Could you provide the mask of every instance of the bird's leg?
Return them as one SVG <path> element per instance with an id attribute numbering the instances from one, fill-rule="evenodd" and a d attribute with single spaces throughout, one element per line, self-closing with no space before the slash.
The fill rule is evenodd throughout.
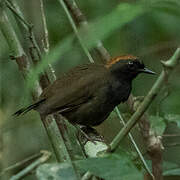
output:
<path id="1" fill-rule="evenodd" d="M 80 128 L 87 134 L 91 136 L 93 136 L 96 141 L 104 141 L 104 137 L 98 133 L 98 131 L 96 129 L 89 126 L 84 126 L 80 125 Z"/>
<path id="2" fill-rule="evenodd" d="M 84 144 L 88 141 L 90 141 L 94 143 L 95 144 L 97 143 L 94 141 L 98 141 L 102 142 L 103 141 L 104 143 L 104 139 L 103 136 L 102 136 L 93 128 L 89 126 L 84 126 L 76 124 L 75 126 L 82 135 L 86 138 Z M 84 141 L 83 137 L 81 136 L 80 138 Z"/>
<path id="3" fill-rule="evenodd" d="M 79 125 L 76 124 L 75 126 L 78 131 L 78 139 L 83 141 L 83 144 L 85 144 L 87 141 L 90 141 L 93 142 L 95 144 L 96 144 L 95 141 L 91 139 L 91 137 L 87 135 L 81 128 Z M 81 135 L 79 133 L 81 133 Z M 83 137 L 81 135 L 83 135 Z M 85 137 L 83 138 L 83 137 Z M 84 139 L 85 138 L 85 139 Z"/>

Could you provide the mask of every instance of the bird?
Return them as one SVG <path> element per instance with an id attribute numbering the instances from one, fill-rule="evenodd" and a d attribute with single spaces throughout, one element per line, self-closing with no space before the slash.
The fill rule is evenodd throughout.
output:
<path id="1" fill-rule="evenodd" d="M 111 59 L 105 64 L 100 64 L 94 63 L 84 64 L 77 66 L 70 70 L 52 83 L 48 87 L 44 89 L 37 102 L 27 107 L 21 109 L 14 113 L 14 115 L 18 116 L 26 113 L 31 110 L 37 110 L 44 118 L 50 114 L 58 113 L 65 117 L 71 124 L 76 124 L 88 127 L 92 127 L 97 126 L 104 122 L 117 105 L 126 101 L 127 101 L 132 89 L 132 81 L 136 78 L 138 74 L 145 73 L 150 74 L 154 74 L 156 73 L 146 68 L 144 64 L 138 57 L 131 55 L 125 55 L 121 56 L 118 56 Z"/>

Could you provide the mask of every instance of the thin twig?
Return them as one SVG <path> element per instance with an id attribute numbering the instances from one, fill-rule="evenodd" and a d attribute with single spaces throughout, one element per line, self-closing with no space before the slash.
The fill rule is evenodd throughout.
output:
<path id="1" fill-rule="evenodd" d="M 171 147 L 180 146 L 180 143 L 172 143 L 170 144 L 166 144 L 165 147 Z"/>
<path id="2" fill-rule="evenodd" d="M 63 0 L 67 7 L 77 26 L 81 26 L 79 27 L 86 29 L 84 30 L 89 30 L 88 23 L 85 16 L 82 12 L 78 7 L 75 1 L 73 0 Z M 98 38 L 96 41 L 96 43 L 94 49 L 96 50 L 100 57 L 102 61 L 103 62 L 104 62 L 108 61 L 111 57 L 108 51 L 104 47 L 102 43 Z"/>
<path id="3" fill-rule="evenodd" d="M 48 54 L 49 52 L 49 47 L 50 47 L 49 43 L 48 30 L 47 26 L 45 13 L 44 10 L 43 0 L 39 0 L 40 4 L 41 14 L 43 27 L 44 33 L 44 39 L 42 40 L 43 44 L 43 48 L 45 53 Z M 54 70 L 51 64 L 48 64 L 49 70 L 51 73 L 49 73 L 51 76 L 51 81 L 55 81 L 56 79 L 55 71 Z"/>
<path id="4" fill-rule="evenodd" d="M 88 58 L 91 63 L 94 63 L 94 61 L 91 55 L 88 50 L 88 49 L 84 43 L 80 35 L 79 34 L 78 29 L 77 29 L 75 24 L 66 6 L 63 0 L 58 0 L 63 8 L 68 18 L 73 29 L 75 34 L 76 34 L 76 36 L 78 39 L 81 46 Z"/>
<path id="5" fill-rule="evenodd" d="M 34 159 L 39 157 L 42 153 L 40 152 L 38 153 L 37 153 L 25 159 L 10 166 L 4 169 L 0 174 L 0 176 L 1 176 L 7 172 L 18 167 L 23 165 L 28 162 L 33 160 Z"/>
<path id="6" fill-rule="evenodd" d="M 36 49 L 39 59 L 41 59 L 41 52 L 39 47 L 35 39 L 35 37 L 33 31 L 33 24 L 27 22 L 23 16 L 20 10 L 15 4 L 11 2 L 11 3 L 7 0 L 6 0 L 6 4 L 7 6 L 20 21 L 21 23 L 22 21 L 23 26 L 29 33 L 29 38 L 34 48 Z"/>
<path id="7" fill-rule="evenodd" d="M 42 156 L 36 160 L 24 169 L 15 175 L 14 175 L 9 179 L 12 180 L 16 180 L 20 179 L 30 173 L 30 172 L 41 164 L 45 162 L 50 158 L 51 154 L 49 151 L 42 150 L 41 152 Z"/>
<path id="8" fill-rule="evenodd" d="M 130 139 L 130 140 L 132 143 L 141 161 L 142 162 L 145 169 L 149 174 L 152 178 L 153 180 L 154 178 L 154 177 L 149 168 L 143 156 L 136 143 L 131 133 L 129 131 L 128 135 Z M 117 114 L 123 125 L 124 127 L 125 125 L 125 121 L 124 121 L 122 116 L 121 115 L 119 110 L 117 106 L 115 109 Z"/>
<path id="9" fill-rule="evenodd" d="M 138 123 L 144 142 L 146 146 L 147 151 L 145 152 L 149 155 L 152 162 L 152 169 L 156 169 L 157 170 L 155 174 L 153 173 L 154 178 L 157 180 L 159 180 L 158 178 L 161 176 L 160 180 L 161 178 L 162 180 L 162 144 L 161 140 L 154 132 L 151 128 L 150 122 L 149 122 L 147 114 L 144 114 L 140 119 L 139 123 Z M 136 97 L 133 97 L 131 94 L 127 102 L 130 109 L 130 112 L 133 113 L 137 111 L 137 108 L 140 103 L 143 101 Z M 155 153 L 158 156 L 154 156 Z M 137 103 L 136 101 L 138 100 L 139 102 Z"/>
<path id="10" fill-rule="evenodd" d="M 33 25 L 27 22 L 24 17 L 21 11 L 17 5 L 13 2 L 8 2 L 10 1 L 6 0 L 6 4 L 7 6 L 13 13 L 17 18 L 19 21 L 23 26 L 26 31 L 27 31 L 29 40 L 32 46 L 32 47 L 29 48 L 29 52 L 32 60 L 35 65 L 41 60 L 42 54 L 39 47 L 37 42 L 35 38 L 35 36 L 33 30 Z M 43 89 L 45 88 L 49 85 L 50 81 L 48 76 L 46 72 L 42 74 L 40 74 L 40 83 Z M 50 74 L 51 72 L 54 76 L 54 73 L 50 71 Z"/>
<path id="11" fill-rule="evenodd" d="M 25 20 L 19 12 L 18 13 L 15 5 L 15 3 L 14 5 L 11 1 L 7 0 L 5 1 L 7 6 L 14 14 L 16 16 L 24 23 L 25 27 L 32 28 L 33 28 L 33 24 L 31 24 L 26 21 Z"/>
<path id="12" fill-rule="evenodd" d="M 43 29 L 44 33 L 43 31 L 44 35 L 44 40 L 43 38 L 44 48 L 45 52 L 48 53 L 49 51 L 49 43 L 48 32 L 46 20 L 44 9 L 43 0 L 39 0 L 40 4 L 41 15 L 42 17 Z"/>
<path id="13" fill-rule="evenodd" d="M 161 135 L 164 137 L 180 137 L 180 134 L 165 134 Z"/>
<path id="14" fill-rule="evenodd" d="M 90 173 L 92 172 L 90 172 L 89 171 L 85 173 L 81 179 L 82 180 L 88 180 L 94 176 Z"/>

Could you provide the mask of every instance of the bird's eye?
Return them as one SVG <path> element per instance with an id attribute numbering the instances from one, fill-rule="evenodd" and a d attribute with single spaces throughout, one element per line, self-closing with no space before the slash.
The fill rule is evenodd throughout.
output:
<path id="1" fill-rule="evenodd" d="M 132 62 L 128 62 L 128 67 L 130 68 L 134 68 L 134 63 Z"/>

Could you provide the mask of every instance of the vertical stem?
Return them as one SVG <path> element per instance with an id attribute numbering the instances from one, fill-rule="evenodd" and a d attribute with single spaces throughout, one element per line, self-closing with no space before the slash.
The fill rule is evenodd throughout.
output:
<path id="1" fill-rule="evenodd" d="M 57 125 L 56 120 L 58 123 L 58 118 L 50 116 L 47 118 L 41 116 L 41 119 L 48 135 L 48 136 L 53 148 L 58 161 L 62 162 L 66 161 L 70 163 L 73 169 L 74 177 L 75 180 L 80 178 L 80 174 L 76 169 L 72 161 L 72 157 L 73 158 L 70 151 L 74 148 L 74 149 L 78 147 L 81 148 L 76 142 L 76 147 L 71 147 L 71 149 L 67 149 L 71 146 L 71 142 L 68 136 L 66 129 L 60 129 Z M 11 46 L 10 47 L 15 55 L 14 59 L 20 64 L 18 64 L 24 75 L 24 77 L 27 77 L 30 70 L 30 66 L 26 66 L 24 65 L 29 64 L 29 62 L 25 53 L 9 21 L 4 10 L 4 6 L 0 6 L 0 27 L 7 41 Z M 79 149 L 79 157 L 84 155 L 83 154 Z M 21 19 L 22 21 L 22 17 L 24 21 L 24 19 L 22 14 Z M 39 87 L 42 92 L 40 85 Z M 16 13 L 19 15 L 18 11 Z M 14 42 L 12 44 L 11 40 L 12 41 Z M 25 74 L 24 72 L 28 71 Z M 38 93 L 39 97 L 40 93 Z"/>
<path id="2" fill-rule="evenodd" d="M 44 10 L 43 0 L 39 0 L 40 2 L 41 15 L 43 27 L 44 34 L 44 38 L 42 42 L 43 42 L 44 51 L 47 55 L 49 52 L 49 47 L 50 47 L 49 43 L 48 30 L 47 26 L 45 13 Z M 51 81 L 55 81 L 56 79 L 55 71 L 54 70 L 51 64 L 48 64 L 49 73 L 50 75 Z"/>
<path id="3" fill-rule="evenodd" d="M 76 36 L 78 39 L 81 46 L 88 58 L 91 63 L 94 63 L 94 61 L 91 55 L 88 50 L 88 49 L 84 43 L 80 35 L 79 34 L 79 33 L 73 20 L 65 4 L 63 0 L 59 0 L 59 1 L 63 8 L 66 13 L 67 16 L 70 22 L 75 34 L 76 34 Z"/>
<path id="4" fill-rule="evenodd" d="M 82 12 L 78 7 L 75 1 L 76 0 L 63 0 L 64 3 L 67 7 L 72 16 L 72 17 L 74 20 L 74 21 L 78 26 L 83 27 L 85 28 L 83 29 L 88 29 L 88 23 L 85 16 Z M 94 49 L 98 52 L 99 55 L 103 62 L 104 62 L 108 61 L 111 57 L 109 53 L 103 45 L 101 41 L 97 39 L 97 41 Z"/>
<path id="5" fill-rule="evenodd" d="M 43 28 L 44 40 L 43 38 L 44 48 L 45 52 L 48 53 L 49 51 L 49 43 L 48 32 L 46 20 L 44 9 L 43 0 L 39 0 L 40 4 L 41 16 L 42 16 L 41 19 L 42 17 Z"/>
<path id="6" fill-rule="evenodd" d="M 29 62 L 25 53 L 16 35 L 16 34 L 9 21 L 5 11 L 4 9 L 4 5 L 0 4 L 0 28 L 8 44 L 18 65 L 18 66 L 22 73 L 25 79 L 28 75 L 28 73 L 30 69 Z M 50 141 L 59 161 L 63 161 L 64 159 L 68 159 L 71 163 L 71 160 L 66 148 L 64 145 L 64 141 L 62 140 L 61 135 L 58 128 L 56 123 L 54 119 L 53 118 L 49 119 L 45 119 L 42 117 L 41 117 Z M 38 88 L 34 89 L 38 97 L 39 96 L 41 88 L 38 83 Z M 74 171 L 74 175 L 75 179 L 78 179 L 79 175 L 73 167 Z M 64 151 L 61 150 L 64 149 Z"/>

